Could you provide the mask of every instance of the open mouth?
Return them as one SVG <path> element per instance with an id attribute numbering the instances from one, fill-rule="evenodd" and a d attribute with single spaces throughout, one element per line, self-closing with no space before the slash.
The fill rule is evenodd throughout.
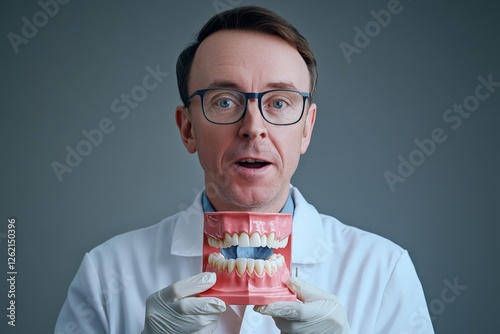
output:
<path id="1" fill-rule="evenodd" d="M 235 269 L 240 276 L 246 273 L 251 274 L 255 273 L 261 277 L 266 271 L 269 276 L 275 274 L 285 263 L 285 258 L 280 254 L 275 254 L 273 249 L 285 248 L 288 244 L 289 236 L 285 236 L 281 239 L 276 238 L 275 232 L 272 232 L 268 235 L 255 232 L 250 236 L 247 233 L 243 232 L 238 235 L 237 233 L 232 234 L 228 233 L 224 233 L 224 239 L 216 239 L 207 235 L 207 241 L 209 245 L 215 248 L 220 248 L 220 252 L 214 252 L 209 255 L 208 262 L 211 266 L 219 271 L 226 271 L 231 274 Z"/>
<path id="2" fill-rule="evenodd" d="M 247 168 L 261 168 L 266 166 L 270 164 L 271 163 L 263 160 L 259 160 L 248 158 L 249 159 L 244 159 L 237 162 L 238 165 Z"/>
<path id="3" fill-rule="evenodd" d="M 203 261 L 203 270 L 216 273 L 218 279 L 212 288 L 198 295 L 201 296 L 216 296 L 231 304 L 257 304 L 261 305 L 276 301 L 294 301 L 297 297 L 289 291 L 285 283 L 290 274 L 291 252 L 292 214 L 255 213 L 249 212 L 212 212 L 204 215 Z"/>

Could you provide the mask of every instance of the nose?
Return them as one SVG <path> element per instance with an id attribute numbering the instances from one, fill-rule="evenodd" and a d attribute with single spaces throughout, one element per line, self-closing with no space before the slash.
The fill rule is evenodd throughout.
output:
<path id="1" fill-rule="evenodd" d="M 249 99 L 246 112 L 243 118 L 240 122 L 240 126 L 239 133 L 240 137 L 247 139 L 255 139 L 262 138 L 262 139 L 267 137 L 267 130 L 266 123 L 267 123 L 261 114 L 258 105 L 258 99 Z"/>

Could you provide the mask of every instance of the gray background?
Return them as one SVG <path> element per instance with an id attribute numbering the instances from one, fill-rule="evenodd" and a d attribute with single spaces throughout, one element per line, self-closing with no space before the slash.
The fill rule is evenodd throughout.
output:
<path id="1" fill-rule="evenodd" d="M 500 87 L 454 131 L 442 118 L 445 111 L 474 93 L 480 75 L 500 82 L 500 4 L 495 1 L 447 1 L 401 0 L 402 10 L 348 63 L 338 46 L 342 42 L 353 44 L 355 25 L 362 28 L 373 19 L 369 11 L 386 9 L 388 1 L 273 1 L 219 0 L 228 5 L 264 4 L 291 21 L 309 39 L 319 64 L 320 75 L 316 101 L 320 109 L 311 146 L 292 181 L 320 211 L 336 216 L 345 223 L 385 236 L 409 250 L 424 287 L 437 333 L 498 333 L 498 260 L 500 160 L 498 156 Z M 36 1 L 5 1 L 1 5 L 1 135 L 1 269 L 6 271 L 6 248 L 7 218 L 17 218 L 17 327 L 7 327 L 5 279 L 1 282 L 1 333 L 51 333 L 69 284 L 85 252 L 118 233 L 153 224 L 189 205 L 204 182 L 196 157 L 188 154 L 182 145 L 174 122 L 174 108 L 179 102 L 174 72 L 176 57 L 207 19 L 218 12 L 212 1 L 73 1 L 59 7 L 59 12 L 15 53 L 6 35 L 10 32 L 20 35 L 24 16 L 30 20 L 42 9 Z M 116 127 L 72 172 L 64 174 L 60 183 L 51 166 L 52 161 L 64 162 L 67 144 L 73 148 L 84 138 L 81 131 L 95 129 L 103 118 L 109 118 Z M 428 138 L 434 128 L 442 128 L 448 138 L 392 192 L 382 173 L 386 171 L 397 172 L 399 154 L 406 158 L 417 148 L 413 140 Z M 112 101 L 142 84 L 146 66 L 156 67 L 171 74 L 122 121 L 110 108 Z M 453 302 L 445 304 L 440 297 L 446 282 L 456 281 L 467 286 Z"/>

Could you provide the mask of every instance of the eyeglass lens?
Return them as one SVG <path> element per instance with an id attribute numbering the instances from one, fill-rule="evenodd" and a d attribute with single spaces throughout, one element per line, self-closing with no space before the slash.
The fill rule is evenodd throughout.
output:
<path id="1" fill-rule="evenodd" d="M 301 117 L 304 106 L 304 98 L 299 92 L 293 91 L 269 91 L 261 97 L 260 103 L 259 107 L 265 119 L 270 122 L 276 124 L 291 124 L 297 122 Z M 206 92 L 204 98 L 204 112 L 208 120 L 217 123 L 232 123 L 238 121 L 245 111 L 246 103 L 246 97 L 241 92 L 230 90 L 222 90 L 214 89 Z"/>

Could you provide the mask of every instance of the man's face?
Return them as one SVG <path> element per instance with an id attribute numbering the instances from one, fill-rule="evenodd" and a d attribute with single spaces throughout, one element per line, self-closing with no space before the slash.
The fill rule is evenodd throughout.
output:
<path id="1" fill-rule="evenodd" d="M 225 125 L 211 124 L 203 115 L 200 97 L 191 99 L 189 110 L 179 105 L 176 110 L 176 119 L 184 144 L 190 153 L 198 152 L 199 160 L 204 171 L 207 195 L 214 207 L 219 211 L 246 211 L 277 212 L 281 210 L 288 196 L 290 180 L 298 165 L 300 155 L 306 151 L 310 141 L 316 113 L 316 105 L 307 103 L 304 114 L 300 122 L 286 126 L 272 125 L 262 118 L 256 99 L 250 99 L 245 117 L 237 123 Z M 309 92 L 310 81 L 307 66 L 297 50 L 278 37 L 260 33 L 245 31 L 220 31 L 211 35 L 202 42 L 197 51 L 192 65 L 189 83 L 189 94 L 201 89 L 218 87 L 231 88 L 246 92 L 260 92 L 272 89 L 292 89 L 304 92 Z M 254 161 L 265 161 L 265 163 L 248 163 Z"/>

